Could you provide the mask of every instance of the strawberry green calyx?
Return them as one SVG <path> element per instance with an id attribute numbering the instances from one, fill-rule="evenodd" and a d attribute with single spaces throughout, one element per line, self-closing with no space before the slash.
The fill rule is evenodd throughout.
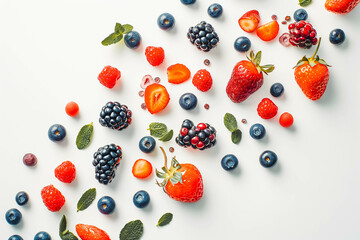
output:
<path id="1" fill-rule="evenodd" d="M 163 148 L 161 146 L 160 148 L 163 153 L 165 161 L 164 166 L 162 169 L 164 172 L 161 172 L 156 169 L 156 174 L 158 178 L 165 179 L 160 183 L 156 180 L 157 185 L 163 188 L 166 186 L 169 180 L 172 184 L 176 184 L 180 182 L 181 184 L 183 183 L 182 178 L 182 173 L 178 170 L 181 169 L 181 166 L 174 156 L 172 159 L 170 168 L 167 167 L 167 157 L 165 152 Z"/>
<path id="2" fill-rule="evenodd" d="M 261 59 L 262 53 L 261 51 L 257 52 L 256 54 L 256 56 L 252 50 L 250 53 L 250 57 L 247 56 L 247 59 L 253 63 L 256 67 L 259 73 L 263 72 L 267 75 L 272 72 L 275 68 L 274 65 L 270 64 L 264 65 L 265 66 L 260 66 Z"/>
<path id="3" fill-rule="evenodd" d="M 301 60 L 299 60 L 297 64 L 294 68 L 301 66 L 306 63 L 307 63 L 312 67 L 313 67 L 318 63 L 322 64 L 326 66 L 331 67 L 331 66 L 327 64 L 325 60 L 321 59 L 320 58 L 318 55 L 316 55 L 319 49 L 321 41 L 321 38 L 319 38 L 319 41 L 316 49 L 312 57 L 311 58 L 307 58 L 305 55 Z"/>

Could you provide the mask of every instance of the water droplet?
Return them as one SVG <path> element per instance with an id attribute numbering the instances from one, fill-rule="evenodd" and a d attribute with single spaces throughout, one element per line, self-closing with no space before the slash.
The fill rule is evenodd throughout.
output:
<path id="1" fill-rule="evenodd" d="M 241 121 L 244 125 L 245 123 L 246 125 L 247 121 L 246 119 L 242 119 Z"/>
<path id="2" fill-rule="evenodd" d="M 277 20 L 277 16 L 276 15 L 272 15 L 271 17 L 273 21 L 276 21 Z"/>
<path id="3" fill-rule="evenodd" d="M 147 104 L 143 103 L 142 102 L 141 107 L 144 111 L 145 110 L 147 109 L 146 105 Z"/>
<path id="4" fill-rule="evenodd" d="M 204 65 L 209 66 L 210 64 L 210 60 L 209 59 L 205 59 L 204 61 Z"/>
<path id="5" fill-rule="evenodd" d="M 156 82 L 154 83 L 160 83 L 161 79 L 159 77 L 155 77 L 154 81 Z"/>
<path id="6" fill-rule="evenodd" d="M 173 153 L 174 152 L 174 148 L 172 147 L 170 147 L 169 150 L 169 152 Z"/>
<path id="7" fill-rule="evenodd" d="M 153 83 L 154 83 L 154 81 L 151 75 L 145 75 L 142 79 L 140 86 L 142 89 L 146 89 L 145 88 Z"/>
<path id="8" fill-rule="evenodd" d="M 286 23 L 287 25 L 287 21 L 282 21 L 281 23 L 285 25 Z"/>
<path id="9" fill-rule="evenodd" d="M 138 93 L 140 97 L 143 97 L 144 95 L 144 91 L 140 90 L 142 91 L 138 91 L 140 92 Z"/>
<path id="10" fill-rule="evenodd" d="M 205 104 L 204 107 L 207 111 L 208 110 L 210 106 L 208 105 L 210 104 Z"/>
<path id="11" fill-rule="evenodd" d="M 290 21 L 291 19 L 291 17 L 290 16 L 286 16 L 285 19 L 286 21 Z"/>

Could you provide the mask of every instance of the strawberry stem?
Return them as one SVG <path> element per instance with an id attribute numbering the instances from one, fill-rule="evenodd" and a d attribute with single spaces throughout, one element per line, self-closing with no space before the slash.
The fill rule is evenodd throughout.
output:
<path id="1" fill-rule="evenodd" d="M 165 152 L 163 148 L 160 146 L 160 148 L 164 156 L 165 161 L 164 165 L 165 164 L 164 166 L 167 172 L 169 172 L 169 170 L 167 166 L 167 157 Z"/>
<path id="2" fill-rule="evenodd" d="M 321 41 L 321 37 L 320 36 L 319 41 L 317 47 L 313 55 L 313 56 L 309 59 L 314 60 L 317 53 L 319 49 Z"/>

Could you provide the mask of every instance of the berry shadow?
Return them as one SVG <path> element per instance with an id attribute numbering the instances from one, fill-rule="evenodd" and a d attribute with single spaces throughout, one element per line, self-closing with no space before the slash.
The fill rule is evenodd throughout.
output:
<path id="1" fill-rule="evenodd" d="M 107 215 L 105 214 L 101 214 L 108 218 L 114 221 L 117 221 L 115 220 L 119 219 L 119 211 L 118 206 L 116 206 L 113 213 Z"/>
<path id="2" fill-rule="evenodd" d="M 18 224 L 12 226 L 15 228 L 13 229 L 20 230 L 24 229 L 24 223 L 25 225 L 24 221 L 25 222 L 23 218 L 23 215 L 22 218 Z"/>
<path id="3" fill-rule="evenodd" d="M 268 169 L 269 171 L 270 172 L 275 175 L 276 175 L 280 174 L 282 170 L 281 165 L 278 161 L 274 166 Z"/>
<path id="4" fill-rule="evenodd" d="M 313 102 L 316 102 L 314 103 L 325 107 L 330 107 L 334 105 L 336 102 L 336 90 L 335 92 L 336 87 L 334 86 L 335 82 L 339 82 L 341 81 L 337 81 L 337 77 L 336 73 L 332 72 L 330 72 L 330 76 L 331 76 L 328 82 L 328 84 L 326 90 L 324 94 L 319 100 Z M 334 74 L 336 75 L 333 75 Z"/>
<path id="5" fill-rule="evenodd" d="M 153 205 L 151 199 L 150 200 L 149 204 L 145 207 L 141 209 L 138 210 L 142 210 L 140 211 L 144 212 L 148 214 L 151 214 L 153 211 Z"/>

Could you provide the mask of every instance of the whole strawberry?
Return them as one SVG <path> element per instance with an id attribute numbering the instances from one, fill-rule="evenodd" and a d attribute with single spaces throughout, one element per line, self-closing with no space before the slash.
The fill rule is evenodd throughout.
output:
<path id="1" fill-rule="evenodd" d="M 346 14 L 352 11 L 360 2 L 360 0 L 326 0 L 325 4 L 325 8 L 329 11 L 333 12 L 337 14 Z"/>
<path id="2" fill-rule="evenodd" d="M 200 172 L 194 165 L 190 164 L 179 164 L 175 158 L 172 158 L 170 170 L 167 166 L 167 157 L 163 148 L 160 147 L 164 155 L 165 160 L 165 164 L 162 169 L 166 172 L 160 172 L 156 169 L 156 175 L 160 178 L 164 179 L 163 183 L 156 182 L 167 193 L 169 197 L 177 201 L 184 202 L 195 202 L 201 199 L 203 195 L 203 183 L 202 176 Z"/>
<path id="3" fill-rule="evenodd" d="M 252 50 L 250 53 L 250 59 L 248 56 L 248 61 L 244 60 L 237 63 L 232 72 L 231 77 L 226 88 L 226 92 L 229 98 L 235 103 L 239 103 L 245 101 L 249 96 L 260 88 L 263 84 L 263 73 L 268 74 L 274 70 L 274 66 L 270 65 L 260 66 L 261 58 L 261 51 L 255 55 Z"/>
<path id="4" fill-rule="evenodd" d="M 58 179 L 62 182 L 66 183 L 70 183 L 75 179 L 76 175 L 76 170 L 75 166 L 72 162 L 68 161 L 66 161 L 61 164 L 54 170 L 55 176 Z"/>
<path id="5" fill-rule="evenodd" d="M 323 59 L 321 59 L 316 55 L 320 45 L 321 39 L 320 37 L 319 42 L 315 52 L 311 58 L 306 58 L 306 55 L 299 61 L 295 67 L 294 76 L 295 74 L 295 79 L 297 83 L 300 87 L 303 92 L 309 99 L 314 100 L 319 100 L 324 93 L 326 89 L 329 78 L 329 74 L 328 65 Z"/>
<path id="6" fill-rule="evenodd" d="M 91 225 L 81 224 L 77 224 L 76 227 L 76 231 L 79 237 L 83 240 L 111 240 L 107 233 L 104 231 L 96 227 Z"/>
<path id="7" fill-rule="evenodd" d="M 60 210 L 65 203 L 65 199 L 61 192 L 52 185 L 47 185 L 49 186 L 45 186 L 41 191 L 41 195 L 43 202 L 48 209 L 49 210 L 53 212 L 56 212 Z"/>

